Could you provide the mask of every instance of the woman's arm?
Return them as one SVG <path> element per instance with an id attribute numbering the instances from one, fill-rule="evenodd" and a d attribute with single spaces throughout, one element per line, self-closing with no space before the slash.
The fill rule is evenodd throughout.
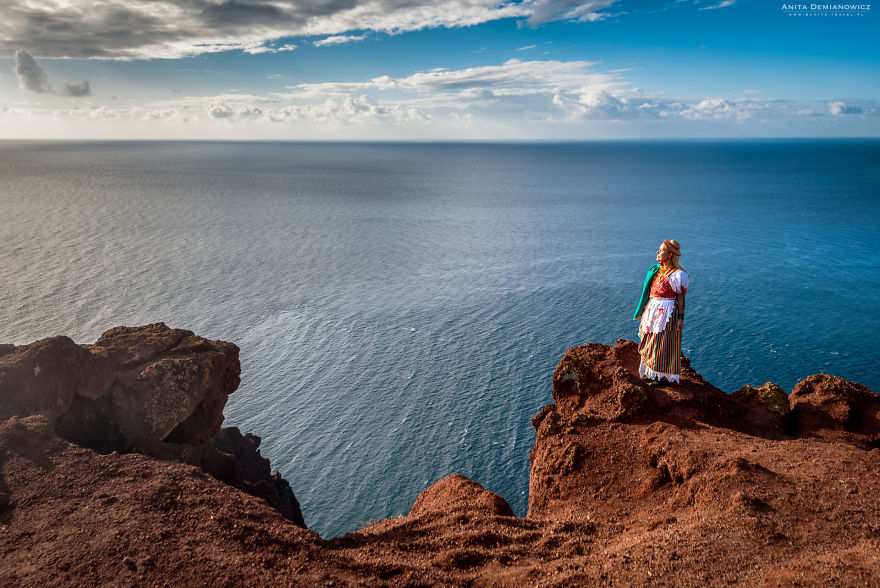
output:
<path id="1" fill-rule="evenodd" d="M 670 278 L 670 283 L 676 293 L 676 306 L 679 316 L 678 330 L 682 328 L 682 322 L 685 315 L 685 299 L 689 284 L 688 274 L 679 268 Z"/>
<path id="2" fill-rule="evenodd" d="M 680 292 L 676 294 L 676 302 L 679 315 L 679 321 L 677 327 L 680 331 L 683 325 L 683 319 L 685 315 L 685 294 Z"/>

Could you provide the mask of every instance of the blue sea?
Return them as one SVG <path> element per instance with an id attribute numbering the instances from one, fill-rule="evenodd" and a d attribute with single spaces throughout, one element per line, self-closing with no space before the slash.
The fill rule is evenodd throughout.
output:
<path id="1" fill-rule="evenodd" d="M 241 346 L 242 384 L 226 406 L 226 422 L 263 437 L 262 451 L 291 483 L 309 525 L 326 538 L 349 532 L 373 520 L 407 513 L 418 493 L 440 478 L 459 471 L 505 497 L 520 516 L 527 512 L 528 455 L 535 438 L 529 419 L 551 400 L 551 374 L 568 346 L 636 337 L 633 307 L 662 238 L 678 239 L 691 281 L 683 346 L 697 372 L 727 392 L 772 380 L 788 390 L 807 375 L 825 371 L 880 389 L 876 336 L 880 278 L 880 140 L 768 140 L 758 141 L 597 142 L 561 144 L 377 144 L 170 142 L 0 142 L 0 342 L 24 343 L 61 333 L 88 344 L 111 326 L 162 322 Z"/>

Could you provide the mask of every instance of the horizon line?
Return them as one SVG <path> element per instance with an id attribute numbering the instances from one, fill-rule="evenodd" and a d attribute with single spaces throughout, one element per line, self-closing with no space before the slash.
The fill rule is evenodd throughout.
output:
<path id="1" fill-rule="evenodd" d="M 805 137 L 789 136 L 767 137 L 647 137 L 576 139 L 559 139 L 555 138 L 539 139 L 534 138 L 528 139 L 220 139 L 134 138 L 0 138 L 0 144 L 7 143 L 198 143 L 253 143 L 276 144 L 284 143 L 297 144 L 453 144 L 461 145 L 472 144 L 573 144 L 596 143 L 653 142 L 763 142 L 784 141 L 788 142 L 801 141 L 875 141 L 880 140 L 879 136 L 815 136 Z"/>

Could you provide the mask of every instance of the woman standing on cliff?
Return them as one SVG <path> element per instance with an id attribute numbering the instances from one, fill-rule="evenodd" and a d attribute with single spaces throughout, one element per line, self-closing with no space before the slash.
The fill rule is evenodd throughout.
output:
<path id="1" fill-rule="evenodd" d="M 651 385 L 663 385 L 672 382 L 680 383 L 681 359 L 681 338 L 685 306 L 685 297 L 689 284 L 689 276 L 679 264 L 680 246 L 676 240 L 664 240 L 657 252 L 657 263 L 650 268 L 645 279 L 641 298 L 633 319 L 640 320 L 639 333 L 641 340 L 639 347 L 640 360 L 639 373 L 643 379 L 651 381 Z"/>

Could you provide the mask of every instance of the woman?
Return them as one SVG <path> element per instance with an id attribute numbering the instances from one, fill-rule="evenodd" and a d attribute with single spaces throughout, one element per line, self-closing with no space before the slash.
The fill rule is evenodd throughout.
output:
<path id="1" fill-rule="evenodd" d="M 640 321 L 639 332 L 641 339 L 639 346 L 640 362 L 639 375 L 653 385 L 665 385 L 671 382 L 680 383 L 681 359 L 681 337 L 685 307 L 685 297 L 689 284 L 689 275 L 679 266 L 680 246 L 676 240 L 664 240 L 657 252 L 657 264 L 651 267 L 646 276 L 638 308 L 633 318 Z"/>

